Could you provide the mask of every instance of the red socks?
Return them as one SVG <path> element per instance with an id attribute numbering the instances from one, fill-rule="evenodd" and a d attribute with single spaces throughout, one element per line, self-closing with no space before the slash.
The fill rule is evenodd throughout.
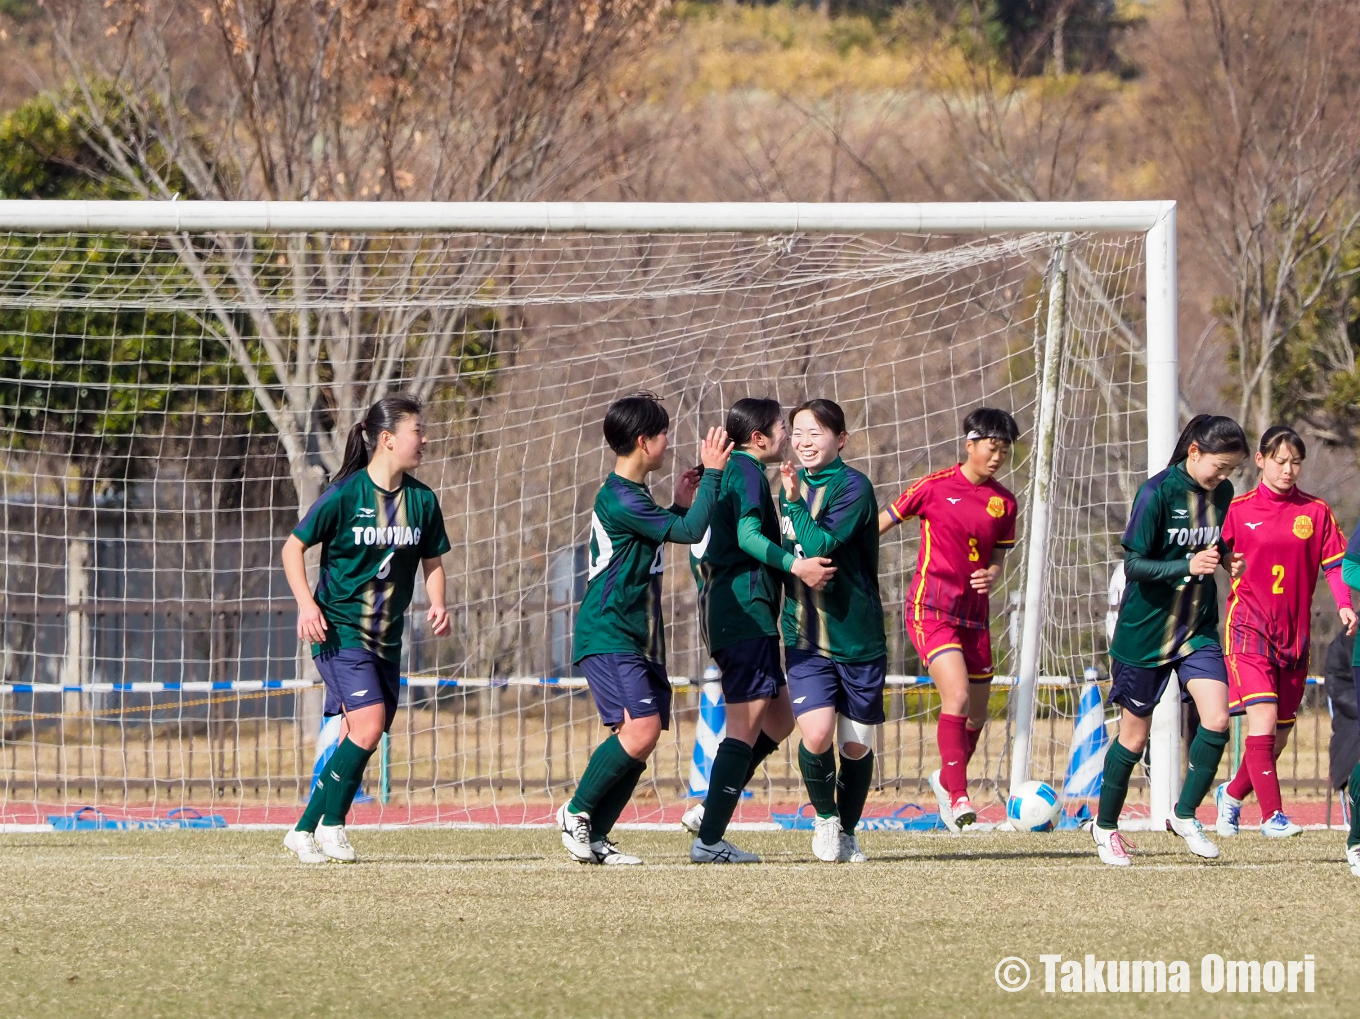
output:
<path id="1" fill-rule="evenodd" d="M 1243 758 L 1238 771 L 1227 787 L 1227 794 L 1240 801 L 1254 791 L 1262 813 L 1262 821 L 1267 820 L 1282 808 L 1282 799 L 1276 767 L 1274 735 L 1247 736 Z"/>
<path id="2" fill-rule="evenodd" d="M 1254 788 L 1248 762 L 1248 757 L 1244 754 L 1238 770 L 1227 786 L 1227 794 L 1238 801 L 1244 801 Z M 1249 736 L 1248 741 L 1255 738 Z"/>
<path id="3" fill-rule="evenodd" d="M 940 712 L 937 729 L 937 741 L 941 759 L 941 783 L 950 795 L 951 803 L 967 793 L 967 764 L 969 756 L 969 739 L 966 727 L 966 716 Z"/>
<path id="4" fill-rule="evenodd" d="M 1263 822 L 1282 809 L 1282 801 L 1274 753 L 1275 735 L 1247 736 L 1243 764 L 1250 772 L 1250 780 L 1262 813 Z"/>
<path id="5" fill-rule="evenodd" d="M 967 750 L 968 761 L 970 761 L 975 754 L 982 730 L 980 729 L 966 728 Z"/>

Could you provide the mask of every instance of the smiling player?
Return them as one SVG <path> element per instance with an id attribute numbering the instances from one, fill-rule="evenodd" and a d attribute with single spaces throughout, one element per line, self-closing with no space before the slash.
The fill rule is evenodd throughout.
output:
<path id="1" fill-rule="evenodd" d="M 1240 425 L 1225 416 L 1198 415 L 1182 430 L 1168 467 L 1140 485 L 1123 538 L 1125 589 L 1110 650 L 1113 680 L 1109 700 L 1122 708 L 1118 735 L 1106 752 L 1097 819 L 1091 830 L 1101 862 L 1114 866 L 1130 866 L 1129 845 L 1117 828 L 1133 768 L 1140 760 L 1149 735 L 1152 714 L 1175 671 L 1184 700 L 1194 700 L 1201 722 L 1190 747 L 1187 773 L 1170 824 L 1194 855 L 1212 859 L 1220 852 L 1205 836 L 1194 814 L 1212 784 L 1228 737 L 1228 679 L 1218 627 L 1217 590 L 1212 577 L 1228 555 L 1220 534 L 1234 493 L 1228 478 L 1246 456 L 1249 446 Z"/>
<path id="2" fill-rule="evenodd" d="M 964 421 L 966 458 L 959 464 L 917 480 L 878 516 L 881 534 L 914 516 L 921 519 L 921 542 L 916 572 L 907 594 L 905 610 L 906 629 L 942 700 L 936 735 L 942 767 L 929 776 L 943 822 L 956 834 L 977 819 L 967 793 L 967 767 L 986 721 L 993 673 L 990 633 L 989 593 L 1000 578 L 1005 551 L 1014 545 L 1017 504 L 1014 496 L 994 479 L 1021 433 L 1013 417 L 1003 410 L 984 407 L 973 410 Z"/>
<path id="3" fill-rule="evenodd" d="M 855 833 L 873 779 L 873 732 L 885 720 L 886 646 L 878 573 L 877 502 L 870 480 L 839 458 L 847 439 L 844 411 L 832 400 L 812 399 L 797 407 L 792 415 L 791 444 L 801 466 L 781 465 L 784 547 L 800 558 L 828 557 L 836 573 L 822 591 L 788 576 L 782 618 L 789 694 L 801 736 L 798 764 L 815 811 L 813 853 L 821 862 L 866 862 Z M 841 750 L 839 775 L 833 742 Z"/>
<path id="4" fill-rule="evenodd" d="M 1302 439 L 1289 427 L 1275 425 L 1263 434 L 1254 461 L 1263 474 L 1258 487 L 1232 501 L 1223 530 L 1223 542 L 1241 558 L 1227 611 L 1227 654 L 1231 713 L 1247 715 L 1248 731 L 1245 753 L 1236 776 L 1216 789 L 1218 835 L 1237 835 L 1243 799 L 1254 790 L 1262 813 L 1261 834 L 1280 839 L 1303 831 L 1284 814 L 1275 764 L 1287 744 L 1305 688 L 1311 636 L 1311 605 L 1319 568 L 1324 571 L 1348 634 L 1356 633 L 1357 619 L 1341 568 L 1346 545 L 1328 504 L 1298 489 L 1297 482 L 1307 451 Z"/>

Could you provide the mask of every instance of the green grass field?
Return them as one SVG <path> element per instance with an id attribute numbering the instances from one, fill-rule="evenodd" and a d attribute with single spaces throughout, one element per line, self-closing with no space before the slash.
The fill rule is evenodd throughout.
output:
<path id="1" fill-rule="evenodd" d="M 1360 884 L 1343 865 L 1341 832 L 1311 832 L 1282 845 L 1253 834 L 1226 841 L 1221 863 L 1196 862 L 1171 835 L 1141 835 L 1136 867 L 1120 872 L 1098 865 L 1086 834 L 946 836 L 868 833 L 862 842 L 874 859 L 862 866 L 816 864 L 806 833 L 742 833 L 734 838 L 769 861 L 757 867 L 699 868 L 685 863 L 688 841 L 679 832 L 621 832 L 621 844 L 647 857 L 646 868 L 606 869 L 568 863 L 551 831 L 355 830 L 360 865 L 303 867 L 284 854 L 276 831 L 0 835 L 4 884 L 0 896 L 0 1016 L 684 1016 L 957 1014 L 961 1015 L 1354 1014 L 1353 962 L 1360 942 Z M 1136 995 L 1044 994 L 1039 956 L 1189 960 L 1191 993 Z M 1316 959 L 1314 994 L 1210 994 L 1200 989 L 1200 958 L 1209 952 L 1240 959 Z M 1035 979 L 1018 994 L 997 989 L 994 967 L 1006 955 L 1027 959 Z"/>

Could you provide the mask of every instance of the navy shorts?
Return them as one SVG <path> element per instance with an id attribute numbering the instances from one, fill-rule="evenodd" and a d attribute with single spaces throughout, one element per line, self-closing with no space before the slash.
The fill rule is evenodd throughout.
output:
<path id="1" fill-rule="evenodd" d="M 316 655 L 314 661 L 325 685 L 324 715 L 329 716 L 341 714 L 343 710 L 353 710 L 378 703 L 384 704 L 388 727 L 395 716 L 400 688 L 400 668 L 397 663 L 391 662 L 364 648 L 341 648 Z"/>
<path id="2" fill-rule="evenodd" d="M 1110 702 L 1118 704 L 1138 717 L 1145 718 L 1151 715 L 1165 690 L 1173 670 L 1177 672 L 1183 703 L 1191 700 L 1186 687 L 1188 679 L 1206 678 L 1229 684 L 1223 650 L 1219 644 L 1211 644 L 1197 649 L 1178 659 L 1158 667 L 1142 667 L 1129 665 L 1112 659 L 1111 673 L 1113 681 L 1109 697 Z"/>
<path id="3" fill-rule="evenodd" d="M 762 636 L 744 640 L 715 651 L 712 655 L 720 670 L 723 695 L 726 703 L 742 703 L 763 699 L 774 699 L 786 682 L 780 658 L 780 642 L 777 636 Z"/>
<path id="4" fill-rule="evenodd" d="M 840 663 L 812 652 L 788 648 L 786 652 L 787 682 L 795 716 L 822 707 L 834 707 L 838 714 L 863 724 L 876 725 L 885 723 L 884 696 L 886 677 L 886 655 L 868 663 Z"/>
<path id="5" fill-rule="evenodd" d="M 672 690 L 664 667 L 635 654 L 604 653 L 586 656 L 577 664 L 584 673 L 603 723 L 610 727 L 622 724 L 625 710 L 632 719 L 660 715 L 662 730 L 669 730 Z"/>

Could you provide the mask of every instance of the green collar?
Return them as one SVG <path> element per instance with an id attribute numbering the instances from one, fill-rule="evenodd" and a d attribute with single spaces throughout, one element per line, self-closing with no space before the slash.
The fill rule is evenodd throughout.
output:
<path id="1" fill-rule="evenodd" d="M 813 485 L 823 485 L 845 469 L 845 465 L 838 455 L 832 462 L 815 472 L 803 471 L 804 480 Z"/>
<path id="2" fill-rule="evenodd" d="M 1179 482 L 1188 489 L 1195 492 L 1206 492 L 1189 474 L 1185 466 L 1186 461 L 1182 460 L 1177 462 L 1174 467 L 1173 472 Z"/>

